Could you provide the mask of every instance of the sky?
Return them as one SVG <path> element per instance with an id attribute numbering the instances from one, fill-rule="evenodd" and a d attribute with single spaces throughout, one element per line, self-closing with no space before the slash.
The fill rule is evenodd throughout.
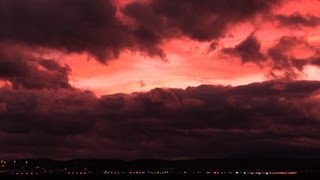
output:
<path id="1" fill-rule="evenodd" d="M 320 157 L 320 82 L 318 78 L 320 71 L 320 0 L 314 0 L 111 0 L 0 0 L 0 159 L 37 158 L 68 159 L 81 158 L 123 159 L 128 160 L 145 158 L 164 159 L 225 158 L 242 157 Z"/>

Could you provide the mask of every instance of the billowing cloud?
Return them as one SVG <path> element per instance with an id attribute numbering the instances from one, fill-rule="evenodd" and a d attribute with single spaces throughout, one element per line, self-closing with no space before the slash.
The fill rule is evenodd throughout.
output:
<path id="1" fill-rule="evenodd" d="M 266 58 L 261 51 L 261 45 L 260 43 L 254 35 L 253 33 L 252 35 L 248 36 L 245 40 L 240 43 L 233 48 L 226 48 L 222 49 L 222 52 L 226 54 L 228 54 L 232 56 L 238 56 L 240 57 L 242 62 L 244 63 L 249 62 L 254 62 L 258 64 L 260 60 L 261 61 L 267 60 L 266 59 Z"/>
<path id="2" fill-rule="evenodd" d="M 6 41 L 20 43 L 37 47 L 42 47 L 58 50 L 64 52 L 79 53 L 86 52 L 101 62 L 118 58 L 121 52 L 127 50 L 134 51 L 138 51 L 151 56 L 159 56 L 164 58 L 165 54 L 161 47 L 162 42 L 166 39 L 175 38 L 186 36 L 199 41 L 206 41 L 223 37 L 230 25 L 242 22 L 253 17 L 257 14 L 261 14 L 267 12 L 272 9 L 273 5 L 277 4 L 280 0 L 272 0 L 268 1 L 256 0 L 246 0 L 237 2 L 231 1 L 203 1 L 199 2 L 194 0 L 182 1 L 153 0 L 149 2 L 142 2 L 134 1 L 121 9 L 122 17 L 116 14 L 118 10 L 115 1 L 111 0 L 73 0 L 69 1 L 59 0 L 33 0 L 26 2 L 22 2 L 18 0 L 0 0 L 0 41 L 4 42 Z"/>
<path id="3" fill-rule="evenodd" d="M 294 28 L 311 27 L 318 27 L 316 26 L 320 25 L 320 18 L 311 14 L 303 15 L 298 12 L 292 14 L 287 16 L 285 15 L 277 15 L 276 14 L 275 19 L 280 27 Z"/>
<path id="4" fill-rule="evenodd" d="M 271 81 L 235 87 L 213 86 L 205 85 L 197 87 L 190 87 L 186 89 L 165 89 L 157 88 L 145 93 L 121 94 L 110 95 L 97 98 L 92 93 L 73 90 L 62 90 L 58 91 L 44 90 L 9 90 L 3 87 L 0 91 L 0 103 L 4 107 L 1 112 L 0 145 L 6 148 L 0 150 L 1 156 L 14 157 L 41 157 L 64 158 L 90 157 L 101 158 L 189 158 L 246 156 L 250 153 L 268 157 L 285 156 L 301 156 L 296 152 L 307 152 L 310 147 L 319 150 L 320 144 L 318 140 L 320 128 L 319 119 L 319 95 L 320 83 L 308 81 L 287 82 L 283 81 Z M 311 154 L 318 157 L 320 154 Z"/>
<path id="5" fill-rule="evenodd" d="M 39 133 L 61 135 L 65 135 L 82 132 L 89 128 L 93 121 L 90 120 L 91 115 L 90 111 L 94 110 L 96 100 L 94 95 L 90 92 L 82 92 L 70 89 L 52 90 L 45 89 L 41 90 L 25 90 L 27 89 L 14 90 L 7 88 L 0 88 L 0 101 L 7 109 L 1 113 L 1 131 L 8 133 L 26 134 L 33 133 Z"/>
<path id="6" fill-rule="evenodd" d="M 12 46 L 6 47 L 5 45 L 1 45 L 0 56 L 0 79 L 9 81 L 13 88 L 42 89 L 42 88 L 57 89 L 61 88 L 65 89 L 71 87 L 68 76 L 71 70 L 68 65 L 63 65 L 59 64 L 56 60 L 37 57 L 28 52 L 28 49 L 24 49 L 18 46 Z"/>
<path id="7" fill-rule="evenodd" d="M 225 36 L 230 25 L 240 23 L 253 18 L 259 14 L 267 13 L 272 9 L 274 5 L 280 4 L 281 1 L 277 0 L 266 1 L 256 0 L 230 1 L 232 0 L 218 0 L 214 1 L 206 0 L 202 1 L 190 0 L 179 0 L 175 1 L 165 0 L 153 0 L 148 3 L 144 3 L 134 2 L 128 5 L 122 10 L 124 14 L 133 19 L 137 31 L 144 31 L 145 35 L 149 35 L 155 38 L 159 38 L 164 35 L 166 36 L 175 35 L 179 32 L 181 36 L 186 36 L 192 39 L 200 41 L 208 41 L 220 38 Z"/>
<path id="8" fill-rule="evenodd" d="M 240 58 L 243 63 L 247 63 L 252 62 L 258 65 L 263 68 L 269 68 L 271 77 L 276 78 L 297 79 L 302 72 L 304 67 L 307 65 L 318 65 L 319 59 L 319 49 L 317 46 L 311 45 L 305 37 L 291 36 L 284 36 L 280 38 L 270 47 L 263 51 L 261 47 L 261 44 L 253 34 L 251 34 L 244 40 L 238 44 L 234 47 L 230 47 L 221 49 L 220 52 L 231 56 Z"/>
<path id="9" fill-rule="evenodd" d="M 296 78 L 303 69 L 304 66 L 308 64 L 315 64 L 316 61 L 315 58 L 318 57 L 318 53 L 319 49 L 309 43 L 306 39 L 302 37 L 289 36 L 285 36 L 280 38 L 278 42 L 272 47 L 267 52 L 273 63 L 272 68 L 274 70 L 286 71 L 284 77 L 291 78 Z M 299 57 L 298 53 L 302 52 L 300 51 L 304 51 L 303 57 Z M 272 74 L 276 76 L 273 72 Z"/>
<path id="10" fill-rule="evenodd" d="M 201 0 L 161 0 L 129 1 L 123 4 L 113 0 L 29 0 L 28 2 L 19 0 L 0 0 L 0 86 L 0 148 L 0 158 L 118 158 L 125 159 L 148 158 L 210 158 L 259 156 L 266 157 L 300 157 L 304 156 L 320 157 L 320 123 L 320 81 L 292 81 L 309 65 L 320 66 L 320 54 L 317 42 L 318 36 L 314 34 L 311 38 L 299 36 L 306 26 L 313 33 L 312 28 L 317 28 L 319 20 L 316 14 L 295 13 L 287 16 L 275 11 L 277 6 L 282 4 L 283 0 Z M 140 88 L 156 87 L 158 84 L 148 80 L 169 81 L 173 78 L 172 84 L 179 83 L 181 76 L 186 79 L 192 76 L 190 83 L 200 84 L 226 78 L 223 74 L 216 78 L 215 73 L 197 76 L 208 71 L 232 69 L 230 79 L 239 75 L 233 66 L 234 61 L 223 61 L 216 67 L 212 66 L 220 57 L 215 57 L 217 51 L 240 59 L 242 63 L 255 63 L 266 69 L 275 80 L 239 86 L 205 85 L 183 89 L 165 88 L 157 88 L 144 92 L 109 94 L 99 97 L 92 92 L 79 89 L 72 86 L 70 81 L 71 69 L 60 56 L 79 54 L 92 56 L 101 63 L 106 63 L 110 60 L 119 58 L 122 52 L 138 52 L 150 57 L 157 56 L 166 59 L 166 48 L 171 49 L 172 65 L 155 66 L 145 71 L 150 66 L 143 57 L 140 61 L 129 61 L 131 56 L 127 56 L 108 72 L 111 77 L 113 84 L 131 82 Z M 264 27 L 272 28 L 289 27 L 275 37 L 267 36 L 272 30 L 262 32 Z M 186 41 L 194 46 L 191 53 L 174 48 L 184 45 Z M 84 86 L 91 83 L 100 87 L 105 74 L 96 81 L 95 77 L 88 79 Z M 206 47 L 206 57 L 193 52 L 197 45 Z M 140 74 L 133 79 L 124 68 L 137 68 L 133 73 Z M 169 41 L 174 39 L 182 40 L 173 47 Z M 85 72 L 95 74 L 95 68 L 91 67 Z M 258 26 L 255 22 L 265 22 L 267 19 L 267 25 Z M 289 31 L 293 34 L 286 37 L 284 31 Z M 269 21 L 276 21 L 278 26 L 273 26 Z M 258 78 L 245 77 L 251 82 Z M 171 71 L 152 71 L 164 68 Z M 85 65 L 81 63 L 80 68 L 87 69 Z M 123 75 L 112 74 L 116 71 Z M 117 82 L 122 78 L 128 78 L 123 81 Z M 268 38 L 260 36 L 265 33 Z M 216 61 L 211 62 L 212 55 Z M 151 74 L 147 80 L 143 78 Z M 208 61 L 201 61 L 205 57 Z"/>
<path id="11" fill-rule="evenodd" d="M 126 49 L 137 50 L 142 49 L 147 53 L 149 50 L 145 43 L 139 44 L 135 39 L 129 29 L 116 15 L 117 8 L 114 0 L 97 0 L 93 1 L 87 0 L 73 0 L 69 1 L 59 0 L 46 0 L 48 1 L 35 0 L 24 2 L 17 0 L 0 0 L 1 17 L 0 22 L 0 41 L 12 41 L 38 47 L 43 47 L 60 50 L 60 51 L 77 53 L 86 52 L 93 56 L 98 60 L 104 62 L 109 59 L 113 59 L 117 58 L 122 50 Z M 149 48 L 152 49 L 155 44 L 147 44 L 152 46 Z"/>

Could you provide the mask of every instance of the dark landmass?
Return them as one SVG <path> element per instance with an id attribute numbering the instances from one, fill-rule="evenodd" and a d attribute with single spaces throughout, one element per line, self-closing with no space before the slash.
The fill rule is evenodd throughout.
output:
<path id="1" fill-rule="evenodd" d="M 172 161 L 166 160 L 159 160 L 149 159 L 129 161 L 117 160 L 84 159 L 80 159 L 64 161 L 45 159 L 19 159 L 21 160 L 1 161 L 0 176 L 29 177 L 39 177 L 43 176 L 60 177 L 64 176 L 73 177 L 89 177 L 87 176 L 96 177 L 141 177 L 169 177 L 186 176 L 209 177 L 214 176 L 218 177 L 235 176 L 262 176 L 266 177 L 275 176 L 303 176 L 307 175 L 318 176 L 320 173 L 320 159 L 209 159 L 187 160 L 176 160 Z"/>
<path id="2" fill-rule="evenodd" d="M 18 160 L 6 161 L 5 169 L 11 169 L 27 167 L 33 167 L 40 166 L 47 169 L 52 168 L 88 168 L 95 169 L 124 170 L 137 169 L 152 170 L 160 168 L 190 169 L 201 169 L 205 168 L 222 169 L 228 170 L 233 169 L 250 169 L 273 170 L 320 170 L 320 159 L 251 159 L 208 159 L 186 160 L 163 160 L 147 159 L 130 161 L 116 160 L 88 159 L 79 159 L 63 161 L 46 159 L 22 159 Z"/>

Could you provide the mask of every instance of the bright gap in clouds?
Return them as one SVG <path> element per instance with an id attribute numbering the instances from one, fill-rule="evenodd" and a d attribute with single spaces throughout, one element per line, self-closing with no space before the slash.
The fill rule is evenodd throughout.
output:
<path id="1" fill-rule="evenodd" d="M 261 69 L 254 64 L 243 64 L 238 60 L 229 60 L 217 59 L 214 53 L 207 53 L 208 44 L 202 45 L 194 45 L 190 42 L 190 46 L 182 48 L 182 44 L 189 43 L 181 41 L 175 41 L 167 45 L 168 49 L 167 52 L 168 62 L 163 60 L 146 57 L 139 54 L 126 53 L 122 53 L 120 60 L 109 61 L 108 65 L 104 66 L 93 60 L 87 61 L 85 55 L 72 56 L 65 58 L 65 62 L 72 68 L 71 82 L 75 87 L 94 91 L 96 95 L 101 96 L 101 95 L 117 93 L 129 93 L 141 91 L 147 91 L 156 87 L 181 88 L 185 88 L 189 86 L 197 86 L 203 84 L 241 85 L 265 80 L 265 75 L 261 73 Z"/>
<path id="2" fill-rule="evenodd" d="M 246 38 L 249 34 L 254 33 L 261 44 L 261 51 L 267 54 L 267 49 L 275 45 L 280 38 L 284 36 L 293 36 L 304 37 L 313 45 L 319 46 L 319 27 L 314 28 L 290 29 L 283 27 L 278 27 L 276 23 L 266 22 L 260 24 L 248 22 L 244 22 L 233 26 L 228 34 L 224 38 L 220 39 L 216 51 L 209 51 L 209 47 L 212 42 L 197 42 L 186 39 L 172 40 L 163 44 L 162 46 L 170 62 L 166 62 L 158 58 L 142 56 L 140 53 L 122 52 L 118 60 L 109 61 L 107 66 L 103 65 L 94 60 L 87 61 L 87 55 L 72 55 L 64 58 L 66 63 L 71 66 L 72 72 L 70 79 L 73 85 L 78 88 L 92 90 L 97 96 L 116 93 L 128 93 L 140 91 L 146 91 L 158 87 L 183 88 L 190 86 L 197 86 L 203 84 L 218 84 L 235 86 L 268 80 L 268 69 L 260 67 L 252 62 L 248 63 L 242 63 L 239 58 L 231 57 L 220 57 L 219 50 L 226 47 L 234 47 Z M 308 3 L 302 7 L 295 1 L 288 3 L 282 8 L 276 9 L 274 14 L 284 14 L 289 15 L 298 11 L 303 14 L 311 13 L 315 15 L 319 15 L 315 4 L 319 4 L 319 1 L 311 0 L 315 3 Z M 317 75 L 320 71 L 317 67 L 308 65 L 304 67 L 301 78 L 307 80 L 318 80 Z M 313 52 L 303 47 L 297 47 L 292 54 L 297 57 L 304 58 L 311 56 Z M 120 7 L 133 0 L 125 1 L 119 0 Z"/>

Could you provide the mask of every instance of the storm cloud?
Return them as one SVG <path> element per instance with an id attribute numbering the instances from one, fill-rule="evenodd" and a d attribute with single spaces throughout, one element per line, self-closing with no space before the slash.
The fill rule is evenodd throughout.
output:
<path id="1" fill-rule="evenodd" d="M 318 141 L 320 128 L 319 99 L 320 82 L 302 81 L 291 82 L 277 81 L 266 82 L 234 87 L 204 85 L 185 89 L 167 89 L 157 88 L 145 93 L 121 94 L 108 95 L 100 98 L 95 97 L 92 93 L 78 90 L 10 90 L 3 87 L 0 91 L 1 116 L 0 141 L 2 148 L 0 152 L 1 156 L 12 157 L 35 157 L 68 158 L 86 157 L 99 158 L 166 158 L 171 159 L 178 158 L 231 157 L 247 153 L 262 154 L 267 151 L 269 156 L 274 157 L 289 154 L 296 157 L 295 150 L 306 152 L 309 146 L 319 150 L 320 146 Z"/>
<path id="2" fill-rule="evenodd" d="M 311 14 L 303 15 L 298 12 L 296 12 L 287 16 L 285 15 L 277 15 L 276 14 L 275 19 L 280 27 L 298 28 L 307 27 L 318 27 L 316 26 L 320 25 L 320 18 Z"/>
<path id="3" fill-rule="evenodd" d="M 293 36 L 284 36 L 275 41 L 275 43 L 270 47 L 263 49 L 261 47 L 261 43 L 252 33 L 244 40 L 235 46 L 231 47 L 222 48 L 219 52 L 230 56 L 240 58 L 242 63 L 254 63 L 258 65 L 262 68 L 269 68 L 269 74 L 272 79 L 280 78 L 289 79 L 298 79 L 306 65 L 312 65 L 319 66 L 319 52 L 320 52 L 318 47 L 309 43 L 305 37 Z M 298 51 L 310 51 L 311 53 L 306 57 L 300 57 L 296 52 Z M 277 71 L 281 72 L 279 75 Z"/>
<path id="4" fill-rule="evenodd" d="M 12 46 L 7 46 L 1 43 L 0 48 L 0 80 L 8 81 L 14 89 L 22 88 L 31 89 L 40 89 L 44 88 L 51 89 L 67 89 L 72 87 L 69 83 L 69 74 L 71 70 L 69 66 L 65 64 L 60 64 L 57 60 L 44 58 L 33 55 L 29 50 L 19 46 L 14 45 Z"/>
<path id="5" fill-rule="evenodd" d="M 240 57 L 242 62 L 245 63 L 250 62 L 254 62 L 259 63 L 259 61 L 263 61 L 267 59 L 266 58 L 261 51 L 261 45 L 260 43 L 254 35 L 253 33 L 252 35 L 248 36 L 245 40 L 240 43 L 233 48 L 225 48 L 221 50 L 223 53 L 228 54 L 232 56 L 238 56 Z"/>
<path id="6" fill-rule="evenodd" d="M 149 2 L 141 2 L 135 1 L 120 9 L 117 8 L 116 1 L 110 0 L 72 0 L 68 1 L 60 0 L 32 0 L 27 2 L 23 2 L 18 0 L 0 0 L 0 41 L 5 42 L 14 42 L 30 46 L 54 49 L 67 53 L 80 53 L 85 52 L 92 56 L 96 59 L 103 63 L 111 59 L 117 59 L 123 50 L 138 51 L 150 56 L 159 56 L 165 59 L 165 53 L 160 46 L 164 40 L 185 36 L 198 41 L 208 41 L 222 37 L 225 35 L 230 25 L 240 23 L 254 17 L 258 14 L 266 13 L 271 10 L 274 5 L 279 4 L 280 0 L 272 0 L 268 1 L 258 0 L 247 0 L 236 2 L 230 0 L 206 1 L 197 1 L 193 0 L 181 1 L 153 0 Z M 123 13 L 123 18 L 116 13 L 120 11 Z"/>
<path id="7" fill-rule="evenodd" d="M 155 37 L 163 35 L 169 36 L 175 33 L 179 33 L 192 39 L 199 41 L 208 41 L 220 38 L 225 36 L 230 25 L 240 23 L 253 18 L 257 15 L 270 12 L 275 5 L 279 5 L 282 1 L 276 0 L 267 1 L 255 0 L 234 1 L 228 0 L 217 0 L 213 1 L 207 0 L 200 1 L 192 0 L 179 0 L 175 1 L 163 0 L 154 0 L 147 3 L 132 2 L 122 10 L 124 14 L 133 19 L 136 26 L 137 26 L 137 30 L 145 30 Z"/>
<path id="8" fill-rule="evenodd" d="M 268 47 L 264 46 L 258 31 L 248 35 L 231 47 L 224 47 L 223 39 L 230 36 L 230 31 L 245 23 L 253 24 L 258 19 L 263 21 L 271 17 L 281 26 L 314 27 L 318 26 L 318 17 L 311 15 L 304 15 L 297 13 L 287 16 L 273 14 L 274 9 L 282 4 L 283 0 L 201 0 L 161 0 L 131 1 L 121 6 L 115 0 L 31 0 L 27 1 L 15 0 L 0 0 L 0 83 L 6 83 L 0 89 L 0 157 L 8 159 L 25 158 L 49 158 L 60 159 L 83 158 L 114 158 L 126 159 L 149 158 L 179 159 L 200 158 L 246 157 L 253 155 L 265 157 L 304 157 L 308 156 L 320 157 L 320 123 L 320 81 L 293 81 L 306 65 L 320 66 L 319 49 L 306 38 L 294 36 L 284 36 L 270 43 Z M 218 51 L 240 59 L 242 63 L 255 63 L 264 68 L 269 68 L 271 76 L 275 80 L 239 86 L 203 85 L 183 89 L 173 88 L 156 88 L 143 92 L 110 94 L 98 97 L 91 91 L 86 91 L 72 86 L 71 79 L 72 68 L 55 56 L 86 54 L 103 64 L 107 64 L 111 60 L 119 58 L 122 52 L 138 52 L 144 55 L 166 59 L 166 52 L 162 45 L 174 39 L 190 40 L 197 43 L 208 42 L 212 54 Z M 300 57 L 295 53 L 300 47 L 311 52 L 310 56 Z M 142 78 L 137 85 L 145 89 L 150 83 Z M 230 69 L 221 65 L 218 69 Z M 177 54 L 178 60 L 185 58 Z M 281 76 L 275 73 L 281 71 Z M 173 78 L 181 75 L 177 73 Z M 193 64 L 191 69 L 197 67 Z"/>

